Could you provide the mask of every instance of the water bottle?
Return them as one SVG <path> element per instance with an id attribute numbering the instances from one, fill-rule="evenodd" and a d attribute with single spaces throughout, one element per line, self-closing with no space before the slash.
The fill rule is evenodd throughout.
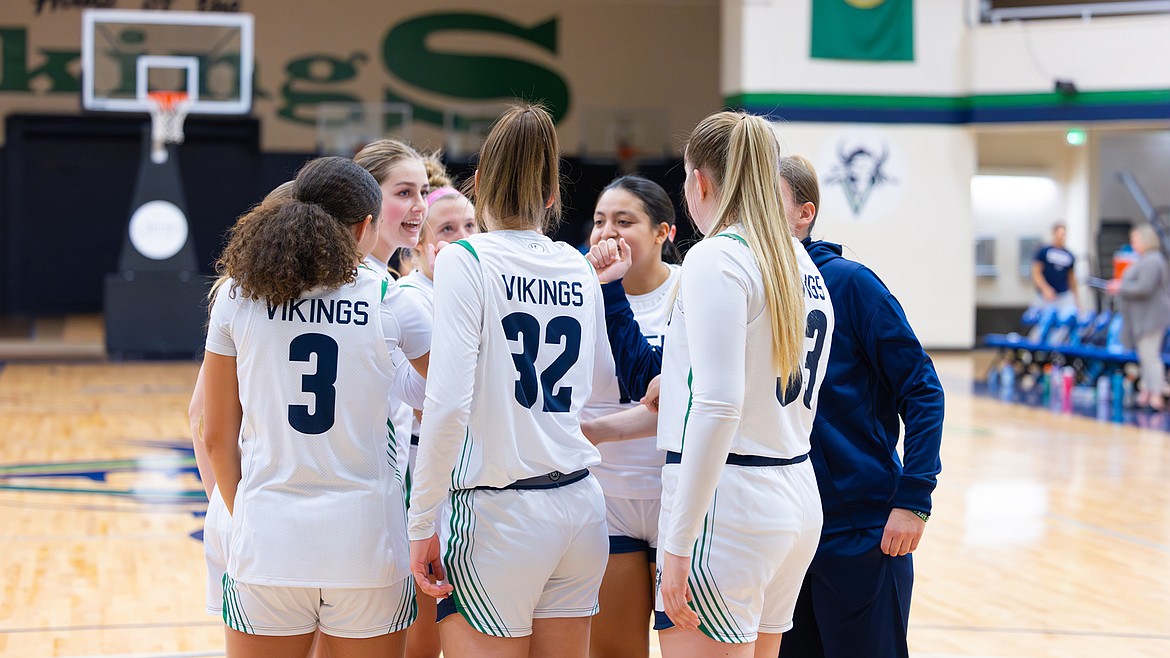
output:
<path id="1" fill-rule="evenodd" d="M 1095 394 L 1095 416 L 1097 420 L 1103 422 L 1109 419 L 1111 411 L 1110 402 L 1110 391 L 1111 383 L 1107 375 L 1101 375 L 1096 379 Z"/>
<path id="2" fill-rule="evenodd" d="M 1005 364 L 1002 369 L 1001 378 L 1001 388 L 1000 392 L 1002 400 L 1007 401 L 1012 400 L 1015 386 L 1015 371 L 1012 364 Z"/>
<path id="3" fill-rule="evenodd" d="M 1112 418 L 1114 422 L 1120 422 L 1123 420 L 1124 402 L 1124 374 L 1119 370 L 1115 370 L 1110 377 L 1112 391 L 1111 395 L 1112 407 Z"/>
<path id="4" fill-rule="evenodd" d="M 1098 405 L 1108 405 L 1110 398 L 1110 393 L 1111 385 L 1108 377 L 1104 375 L 1098 377 L 1096 384 L 1096 400 Z"/>
<path id="5" fill-rule="evenodd" d="M 1061 393 L 1061 408 L 1064 413 L 1071 413 L 1072 409 L 1072 391 L 1074 383 L 1075 372 L 1072 367 L 1066 366 L 1063 370 Z"/>
<path id="6" fill-rule="evenodd" d="M 1054 412 L 1058 412 L 1061 408 L 1062 404 L 1063 378 L 1063 373 L 1060 367 L 1046 366 L 1049 370 L 1050 392 L 1047 408 Z"/>

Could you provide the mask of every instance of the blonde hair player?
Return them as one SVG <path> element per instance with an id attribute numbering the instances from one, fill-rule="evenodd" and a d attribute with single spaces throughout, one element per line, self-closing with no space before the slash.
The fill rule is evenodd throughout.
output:
<path id="1" fill-rule="evenodd" d="M 228 656 L 305 655 L 319 627 L 334 658 L 403 654 L 406 627 L 414 620 L 413 589 L 408 576 L 403 522 L 404 502 L 382 439 L 386 399 L 393 382 L 392 350 L 399 348 L 425 373 L 430 334 L 403 332 L 387 299 L 383 277 L 359 264 L 375 243 L 382 194 L 371 174 L 345 158 L 323 158 L 309 162 L 297 175 L 291 200 L 265 207 L 234 228 L 218 268 L 232 277 L 220 288 L 212 308 L 205 361 L 206 445 L 216 480 L 232 518 L 232 538 L 224 594 Z"/>
<path id="2" fill-rule="evenodd" d="M 474 207 L 466 197 L 452 186 L 452 182 L 437 153 L 426 156 L 425 163 L 430 190 L 427 196 L 427 214 L 420 231 L 417 245 L 412 251 L 411 261 L 417 266 L 411 273 L 399 279 L 399 286 L 405 296 L 413 298 L 428 314 L 433 315 L 434 302 L 433 263 L 438 251 L 451 243 L 477 233 Z M 441 644 L 436 618 L 436 600 L 418 590 L 419 616 L 408 632 L 407 658 L 438 658 L 441 651 Z M 408 473 L 408 495 L 410 490 L 409 480 L 415 469 L 421 422 L 416 413 L 412 419 Z"/>
<path id="3" fill-rule="evenodd" d="M 386 278 L 389 295 L 398 295 L 397 273 L 390 268 L 393 257 L 417 245 L 427 211 L 426 198 L 430 190 L 425 159 L 414 148 L 398 140 L 382 139 L 367 144 L 354 157 L 354 161 L 368 171 L 378 183 L 382 193 L 382 216 L 375 246 L 363 262 Z M 387 435 L 394 447 L 392 458 L 399 479 L 408 497 L 409 477 L 407 466 L 409 460 L 411 430 L 414 420 L 414 410 L 422 407 L 422 389 L 410 389 L 411 393 L 404 395 L 392 394 L 388 400 L 387 421 Z M 431 313 L 416 303 L 401 307 L 400 321 L 418 331 L 431 331 Z M 407 359 L 399 350 L 393 356 L 396 369 L 406 368 Z"/>
<path id="4" fill-rule="evenodd" d="M 440 248 L 479 232 L 475 214 L 475 208 L 469 199 L 453 186 L 453 182 L 436 154 L 430 154 L 424 161 L 428 178 L 429 190 L 425 198 L 427 210 L 410 257 L 414 269 L 399 280 L 399 285 L 405 289 L 410 289 L 412 295 L 429 311 L 433 311 L 434 281 L 434 261 Z"/>
<path id="5" fill-rule="evenodd" d="M 476 215 L 488 231 L 456 242 L 439 253 L 436 264 L 434 358 L 429 378 L 410 510 L 411 570 L 422 590 L 436 597 L 450 596 L 438 604 L 443 653 L 454 658 L 477 656 L 585 656 L 608 549 L 603 493 L 587 469 L 600 461 L 597 450 L 581 433 L 577 418 L 594 385 L 615 376 L 604 330 L 599 283 L 584 258 L 569 245 L 553 242 L 542 233 L 560 209 L 558 140 L 550 115 L 538 106 L 520 105 L 507 110 L 494 125 L 482 147 L 474 181 Z M 442 503 L 442 521 L 435 519 Z"/>
<path id="6" fill-rule="evenodd" d="M 790 627 L 798 591 L 819 539 L 822 509 L 809 456 L 811 429 L 834 326 L 833 310 L 814 264 L 791 234 L 784 215 L 778 171 L 779 147 L 771 126 L 761 117 L 723 111 L 706 118 L 694 129 L 684 149 L 686 206 L 704 238 L 689 251 L 682 267 L 682 281 L 668 327 L 663 357 L 659 447 L 668 451 L 664 469 L 658 564 L 660 579 L 657 626 L 664 656 L 776 656 L 782 633 Z"/>

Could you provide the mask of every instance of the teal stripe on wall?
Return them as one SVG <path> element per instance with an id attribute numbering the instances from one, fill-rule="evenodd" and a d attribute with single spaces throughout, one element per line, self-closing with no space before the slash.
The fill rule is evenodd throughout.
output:
<path id="1" fill-rule="evenodd" d="M 799 121 L 869 121 L 903 123 L 980 123 L 1113 120 L 1170 118 L 1170 89 L 1095 91 L 1064 95 L 1053 92 L 1013 94 L 978 94 L 966 96 L 885 95 L 793 93 L 743 93 L 725 97 L 726 105 L 777 118 Z"/>

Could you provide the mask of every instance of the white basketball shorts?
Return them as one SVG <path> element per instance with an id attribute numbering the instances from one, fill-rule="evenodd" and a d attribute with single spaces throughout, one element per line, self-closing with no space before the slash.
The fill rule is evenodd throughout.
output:
<path id="1" fill-rule="evenodd" d="M 212 492 L 205 517 L 203 538 L 205 559 L 207 570 L 206 600 L 205 605 L 208 614 L 220 616 L 222 612 L 223 593 L 222 588 L 223 577 L 227 569 L 228 551 L 231 535 L 231 518 L 218 487 L 214 487 Z"/>
<path id="2" fill-rule="evenodd" d="M 225 624 L 234 630 L 252 635 L 287 636 L 311 633 L 318 629 L 330 636 L 346 638 L 367 638 L 405 630 L 417 616 L 413 576 L 390 586 L 362 589 L 324 589 L 258 585 L 236 582 L 226 573 L 223 578 L 223 616 Z"/>
<path id="3" fill-rule="evenodd" d="M 453 607 L 476 631 L 497 637 L 521 637 L 531 635 L 533 618 L 590 617 L 598 612 L 598 593 L 608 558 L 608 541 L 603 493 L 596 479 L 591 476 L 559 488 L 535 490 L 463 490 L 450 492 L 442 513 L 444 518 L 440 533 L 444 569 L 454 590 L 447 605 L 440 604 L 440 619 Z"/>
<path id="4" fill-rule="evenodd" d="M 762 467 L 726 465 L 692 554 L 689 582 L 693 607 L 701 619 L 700 631 L 715 640 L 728 643 L 754 643 L 758 632 L 781 633 L 790 629 L 796 600 L 806 572 L 818 546 L 823 518 L 819 493 L 810 460 L 798 464 Z M 679 464 L 667 464 L 663 470 L 663 495 L 659 529 L 665 533 L 669 523 L 672 499 L 677 486 Z M 659 592 L 656 596 L 656 630 L 670 628 Z M 658 565 L 663 549 L 659 546 Z"/>
<path id="5" fill-rule="evenodd" d="M 658 543 L 658 526 L 661 503 L 659 499 L 640 500 L 605 496 L 605 503 L 610 545 L 609 553 L 614 554 L 647 551 L 651 560 L 655 558 L 654 552 Z"/>

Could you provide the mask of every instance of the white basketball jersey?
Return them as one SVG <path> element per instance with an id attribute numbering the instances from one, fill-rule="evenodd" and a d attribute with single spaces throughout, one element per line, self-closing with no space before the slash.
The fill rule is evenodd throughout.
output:
<path id="1" fill-rule="evenodd" d="M 811 431 L 829 355 L 834 324 L 833 308 L 819 272 L 798 240 L 792 239 L 804 294 L 804 318 L 794 319 L 802 324 L 806 333 L 800 380 L 790 384 L 778 376 L 772 361 L 772 322 L 766 306 L 761 272 L 741 232 L 734 226 L 719 235 L 708 237 L 693 247 L 686 258 L 679 292 L 668 327 L 664 353 L 658 440 L 660 449 L 682 453 L 682 474 L 669 529 L 662 528 L 665 549 L 677 555 L 688 555 L 707 511 L 727 453 L 776 458 L 793 458 L 809 453 Z"/>
<path id="2" fill-rule="evenodd" d="M 634 500 L 659 499 L 661 492 L 661 471 L 666 453 L 658 450 L 656 436 L 637 439 L 604 443 L 597 446 L 603 461 L 591 471 L 599 479 L 606 496 Z M 670 273 L 664 283 L 651 292 L 641 295 L 627 295 L 627 299 L 642 334 L 649 343 L 662 348 L 667 322 L 679 278 L 679 265 L 668 265 Z M 588 420 L 638 406 L 639 399 L 627 400 L 616 378 L 597 390 L 582 413 L 582 419 Z"/>
<path id="3" fill-rule="evenodd" d="M 413 299 L 429 316 L 433 318 L 434 308 L 434 282 L 419 270 L 416 269 L 409 274 L 399 279 L 398 284 L 403 296 Z M 402 432 L 407 435 L 419 435 L 422 424 L 410 409 L 409 426 L 404 426 L 408 431 Z"/>
<path id="4" fill-rule="evenodd" d="M 393 279 L 387 265 L 371 255 L 363 262 L 387 281 L 386 298 L 396 309 L 396 317 L 404 331 L 410 333 L 429 332 L 432 323 L 433 309 L 429 299 L 422 299 L 401 285 L 406 276 L 397 281 Z M 417 433 L 416 421 L 413 408 L 392 391 L 388 398 L 386 430 L 389 442 L 395 446 L 392 457 L 396 474 L 404 489 L 408 486 L 407 471 L 410 458 L 410 438 L 412 433 Z M 400 350 L 391 354 L 396 368 L 408 368 L 412 367 Z"/>
<path id="5" fill-rule="evenodd" d="M 219 290 L 212 313 L 207 344 L 209 352 L 235 357 L 243 415 L 240 438 L 242 477 L 235 500 L 228 571 L 239 582 L 293 587 L 369 588 L 390 585 L 408 576 L 408 547 L 404 535 L 404 503 L 393 465 L 395 447 L 387 442 L 386 403 L 394 373 L 390 350 L 400 342 L 400 329 L 383 300 L 388 282 L 363 265 L 355 282 L 333 290 L 312 292 L 279 307 L 248 299 L 240 292 L 232 293 L 233 280 Z"/>
<path id="6" fill-rule="evenodd" d="M 435 328 L 415 479 L 412 483 L 410 538 L 428 538 L 434 531 L 434 510 L 448 491 L 482 486 L 503 487 L 515 481 L 556 471 L 567 473 L 597 464 L 601 457 L 580 431 L 578 416 L 596 382 L 606 382 L 615 376 L 605 331 L 600 286 L 588 262 L 574 248 L 532 231 L 492 231 L 453 243 L 439 254 L 435 272 Z"/>
<path id="7" fill-rule="evenodd" d="M 398 284 L 405 294 L 412 296 L 420 306 L 433 315 L 434 308 L 434 282 L 422 272 L 416 269 L 409 274 L 400 278 Z"/>

